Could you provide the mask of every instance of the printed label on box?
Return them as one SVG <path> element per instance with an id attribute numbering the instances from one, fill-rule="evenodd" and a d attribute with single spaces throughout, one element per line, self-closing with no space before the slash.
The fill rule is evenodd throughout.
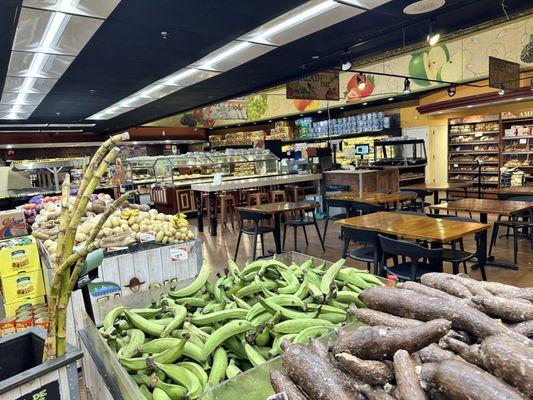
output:
<path id="1" fill-rule="evenodd" d="M 155 232 L 141 232 L 139 236 L 139 241 L 142 243 L 147 242 L 151 242 L 155 241 Z"/>
<path id="2" fill-rule="evenodd" d="M 187 260 L 188 258 L 188 250 L 189 250 L 187 246 L 182 246 L 178 247 L 175 247 L 170 249 L 170 261 L 172 262 L 176 262 L 180 260 Z"/>

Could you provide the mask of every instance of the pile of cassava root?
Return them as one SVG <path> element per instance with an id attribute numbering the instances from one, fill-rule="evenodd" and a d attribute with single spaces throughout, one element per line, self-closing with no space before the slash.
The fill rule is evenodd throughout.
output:
<path id="1" fill-rule="evenodd" d="M 421 283 L 409 282 L 400 283 L 396 288 L 374 287 L 364 291 L 358 296 L 368 308 L 350 307 L 349 311 L 358 320 L 366 325 L 354 330 L 339 330 L 337 338 L 326 345 L 314 339 L 307 344 L 282 343 L 282 361 L 284 372 L 270 370 L 271 384 L 276 393 L 285 392 L 289 400 L 346 400 L 350 399 L 393 400 L 451 399 L 456 400 L 533 399 L 533 353 L 529 337 L 533 337 L 533 288 L 520 288 L 494 282 L 480 282 L 463 275 L 431 273 L 422 276 Z"/>

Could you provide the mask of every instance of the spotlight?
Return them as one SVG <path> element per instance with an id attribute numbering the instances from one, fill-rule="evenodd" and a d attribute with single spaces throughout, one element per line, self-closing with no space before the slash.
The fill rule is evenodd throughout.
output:
<path id="1" fill-rule="evenodd" d="M 365 74 L 360 74 L 362 75 L 357 76 L 357 85 L 359 90 L 361 90 L 365 89 L 366 85 L 366 79 L 364 75 Z"/>
<path id="2" fill-rule="evenodd" d="M 440 38 L 440 33 L 436 32 L 435 31 L 435 22 L 433 19 L 430 24 L 429 31 L 429 32 L 426 39 L 428 44 L 431 46 L 434 46 L 439 42 Z"/>
<path id="3" fill-rule="evenodd" d="M 393 101 L 394 99 L 394 97 L 391 97 L 386 100 L 390 101 Z"/>
<path id="4" fill-rule="evenodd" d="M 405 78 L 404 83 L 404 87 L 403 92 L 404 94 L 408 94 L 411 93 L 410 82 L 409 78 Z"/>
<path id="5" fill-rule="evenodd" d="M 505 86 L 502 84 L 500 84 L 500 89 L 498 91 L 498 95 L 503 96 L 505 93 Z"/>
<path id="6" fill-rule="evenodd" d="M 456 92 L 456 88 L 455 86 L 451 86 L 447 88 L 447 92 L 449 97 L 451 97 L 455 96 Z"/>
<path id="7" fill-rule="evenodd" d="M 351 69 L 352 65 L 352 63 L 348 60 L 343 58 L 341 62 L 341 67 L 342 71 L 347 71 Z"/>

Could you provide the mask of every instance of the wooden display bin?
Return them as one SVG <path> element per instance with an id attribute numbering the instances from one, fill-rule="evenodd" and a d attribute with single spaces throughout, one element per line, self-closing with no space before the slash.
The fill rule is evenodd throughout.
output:
<path id="1" fill-rule="evenodd" d="M 0 393 L 0 400 L 32 400 L 36 399 L 49 400 L 80 400 L 80 394 L 76 361 L 82 358 L 82 352 L 67 344 L 66 354 L 44 364 L 41 362 L 43 353 L 45 338 L 45 331 L 40 328 L 33 328 L 0 339 Z"/>

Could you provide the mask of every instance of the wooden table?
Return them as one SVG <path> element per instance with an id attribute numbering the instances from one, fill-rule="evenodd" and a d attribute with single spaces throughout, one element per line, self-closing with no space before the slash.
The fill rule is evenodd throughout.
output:
<path id="1" fill-rule="evenodd" d="M 428 217 L 422 214 L 418 215 L 382 211 L 370 214 L 338 220 L 336 223 L 345 227 L 367 230 L 393 235 L 406 239 L 431 241 L 437 243 L 446 243 L 470 234 L 474 234 L 488 229 L 490 225 L 478 223 L 474 223 L 435 218 Z"/>
<path id="2" fill-rule="evenodd" d="M 290 174 L 284 175 L 253 178 L 246 178 L 234 180 L 223 180 L 219 185 L 212 182 L 206 183 L 192 184 L 190 189 L 194 192 L 197 206 L 197 222 L 199 232 L 203 232 L 204 227 L 203 222 L 203 213 L 201 197 L 201 193 L 205 192 L 209 193 L 210 223 L 210 232 L 211 236 L 217 236 L 217 214 L 215 208 L 215 203 L 216 193 L 222 191 L 278 185 L 284 185 L 288 184 L 312 181 L 318 181 L 322 178 L 322 174 Z"/>
<path id="3" fill-rule="evenodd" d="M 302 202 L 275 202 L 277 203 L 272 203 L 249 206 L 242 207 L 238 207 L 237 210 L 240 210 L 273 215 L 274 221 L 274 234 L 276 253 L 280 254 L 282 252 L 281 243 L 281 214 L 297 211 L 309 211 L 315 209 L 318 205 Z"/>
<path id="4" fill-rule="evenodd" d="M 365 230 L 397 236 L 405 239 L 431 241 L 429 242 L 440 244 L 449 242 L 471 234 L 475 234 L 480 232 L 484 233 L 485 241 L 481 241 L 479 249 L 478 259 L 484 280 L 486 280 L 484 268 L 486 257 L 486 233 L 490 225 L 485 224 L 457 221 L 428 217 L 422 214 L 420 215 L 404 214 L 391 212 L 378 212 L 340 220 L 335 222 L 344 227 Z"/>
<path id="5" fill-rule="evenodd" d="M 434 198 L 434 204 L 439 204 L 439 191 L 444 191 L 458 189 L 464 189 L 465 193 L 465 198 L 467 193 L 467 188 L 473 185 L 473 182 L 452 183 L 446 182 L 448 183 L 422 183 L 409 185 L 400 187 L 403 190 L 411 190 L 415 191 L 419 190 L 424 191 L 429 191 L 433 192 Z"/>
<path id="6" fill-rule="evenodd" d="M 512 201 L 489 199 L 483 199 L 467 198 L 446 203 L 435 205 L 428 207 L 438 212 L 443 210 L 448 211 L 465 211 L 476 212 L 480 214 L 480 222 L 486 224 L 488 220 L 488 214 L 494 214 L 504 216 L 509 216 L 515 213 L 526 211 L 533 207 L 533 202 Z M 492 258 L 487 265 L 516 270 L 518 268 L 516 265 L 507 263 L 495 262 L 494 263 Z M 483 240 L 486 242 L 486 233 L 485 231 Z"/>
<path id="7" fill-rule="evenodd" d="M 495 191 L 498 195 L 499 200 L 500 199 L 505 199 L 510 197 L 519 196 L 533 196 L 533 186 L 523 186 L 519 187 L 514 187 L 500 188 L 495 190 Z"/>
<path id="8" fill-rule="evenodd" d="M 410 199 L 411 195 L 403 193 L 395 193 L 387 194 L 375 192 L 341 192 L 343 193 L 334 194 L 327 197 L 327 198 L 331 199 L 363 202 L 376 205 L 386 203 L 391 203 Z"/>

